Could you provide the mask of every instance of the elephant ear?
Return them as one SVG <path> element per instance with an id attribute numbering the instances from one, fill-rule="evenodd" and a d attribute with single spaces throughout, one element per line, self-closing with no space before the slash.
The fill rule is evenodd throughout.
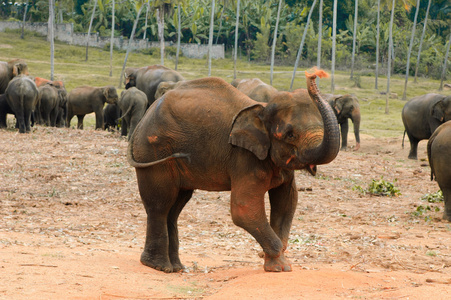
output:
<path id="1" fill-rule="evenodd" d="M 270 139 L 264 123 L 261 118 L 260 114 L 264 109 L 262 105 L 256 104 L 242 109 L 234 118 L 229 138 L 229 143 L 236 146 L 241 147 L 250 151 L 256 155 L 260 160 L 264 160 L 267 157 L 270 145 Z"/>
<path id="2" fill-rule="evenodd" d="M 431 115 L 435 118 L 439 120 L 441 121 L 439 122 L 443 122 L 444 117 L 444 113 L 442 100 L 439 101 L 433 105 L 431 112 Z"/>
<path id="3" fill-rule="evenodd" d="M 343 108 L 344 103 L 345 99 L 343 96 L 337 96 L 334 101 L 334 107 L 338 114 L 340 114 Z"/>

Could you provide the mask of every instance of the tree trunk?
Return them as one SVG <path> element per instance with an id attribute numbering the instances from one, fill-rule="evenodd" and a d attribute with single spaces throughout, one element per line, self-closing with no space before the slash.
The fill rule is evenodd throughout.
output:
<path id="1" fill-rule="evenodd" d="M 164 9 L 165 8 L 161 7 L 157 9 L 157 16 L 158 30 L 158 34 L 160 42 L 160 54 L 161 60 L 160 64 L 164 66 L 165 45 L 164 44 Z"/>
<path id="2" fill-rule="evenodd" d="M 431 4 L 431 0 L 429 0 L 424 22 L 424 24 L 422 34 L 420 39 L 420 43 L 418 51 L 417 61 L 416 64 L 414 81 L 416 84 L 417 80 L 417 76 L 419 65 L 421 52 L 422 50 L 422 44 L 423 42 L 426 29 L 429 12 L 429 11 Z"/>
<path id="3" fill-rule="evenodd" d="M 222 23 L 223 19 L 224 7 L 221 12 L 220 19 L 219 29 L 218 30 L 216 42 L 215 44 L 218 44 L 219 36 L 220 38 L 220 34 L 222 27 Z"/>
<path id="4" fill-rule="evenodd" d="M 112 14 L 111 29 L 110 48 L 110 71 L 109 76 L 112 77 L 113 73 L 113 62 L 112 64 L 113 58 L 113 45 L 114 37 L 115 19 L 115 0 L 112 0 Z"/>
<path id="5" fill-rule="evenodd" d="M 48 27 L 49 31 L 50 47 L 50 63 L 51 67 L 50 74 L 50 80 L 54 81 L 54 0 L 49 0 L 49 16 Z"/>
<path id="6" fill-rule="evenodd" d="M 271 57 L 270 76 L 270 85 L 274 84 L 273 83 L 273 77 L 274 59 L 276 46 L 278 29 L 279 22 L 280 18 L 280 14 L 282 5 L 282 0 L 279 0 L 278 12 L 277 13 L 276 23 L 274 31 L 274 35 L 272 47 Z"/>
<path id="7" fill-rule="evenodd" d="M 87 36 L 86 49 L 86 57 L 85 61 L 88 61 L 88 54 L 89 42 L 91 30 L 94 17 L 97 4 L 97 0 L 94 0 L 94 7 L 93 9 L 91 18 L 89 27 Z"/>
<path id="8" fill-rule="evenodd" d="M 450 49 L 451 43 L 451 33 L 450 36 L 447 49 L 445 56 L 442 73 L 441 77 L 441 81 L 439 89 L 439 91 L 442 91 L 443 89 L 443 82 L 446 76 L 447 68 L 447 63 Z"/>
<path id="9" fill-rule="evenodd" d="M 414 39 L 416 28 L 417 20 L 420 4 L 420 0 L 417 0 L 417 4 L 412 31 L 409 48 L 407 57 L 406 72 L 405 79 L 404 90 L 402 99 L 405 100 L 406 100 L 406 92 L 407 88 L 408 80 L 410 65 L 410 58 L 414 41 Z"/>
<path id="10" fill-rule="evenodd" d="M 123 78 L 126 65 L 129 54 L 131 50 L 132 46 L 131 46 L 133 41 L 136 29 L 140 14 L 142 10 L 143 6 L 142 5 L 139 9 L 134 23 L 130 37 L 128 46 L 126 51 L 126 55 L 125 57 L 123 66 L 120 77 L 119 82 L 118 88 L 120 88 L 122 83 L 122 78 Z"/>
<path id="11" fill-rule="evenodd" d="M 295 63 L 293 72 L 290 86 L 290 90 L 292 90 L 295 76 L 298 64 L 299 64 L 300 57 L 302 53 L 305 40 L 308 29 L 309 24 L 313 10 L 316 4 L 317 0 L 314 0 L 310 9 L 307 20 L 304 30 L 302 38 L 299 49 L 297 55 Z"/>
<path id="12" fill-rule="evenodd" d="M 175 70 L 177 70 L 179 58 L 180 49 L 181 35 L 181 3 L 178 4 L 177 13 L 178 17 L 177 36 L 177 48 L 175 66 Z"/>
<path id="13" fill-rule="evenodd" d="M 389 45 L 388 54 L 387 75 L 387 85 L 386 98 L 386 102 L 385 113 L 389 115 L 389 106 L 390 88 L 390 84 L 391 66 L 391 62 L 393 43 L 393 25 L 395 6 L 395 0 L 392 1 L 392 6 L 390 22 L 389 29 Z"/>
<path id="14" fill-rule="evenodd" d="M 380 0 L 378 0 L 377 17 L 377 27 L 376 46 L 376 58 L 375 77 L 375 88 L 377 91 L 378 87 L 378 82 L 379 64 L 379 47 L 380 29 Z"/>
<path id="15" fill-rule="evenodd" d="M 237 77 L 237 66 L 236 68 L 237 60 L 238 41 L 238 39 L 239 33 L 238 35 L 239 27 L 240 8 L 240 0 L 238 0 L 237 3 L 236 18 L 235 33 L 235 37 L 234 56 L 234 79 L 238 78 Z"/>
<path id="16" fill-rule="evenodd" d="M 23 19 L 22 24 L 21 39 L 24 39 L 24 29 L 26 18 L 27 11 L 28 7 L 28 0 L 27 1 L 24 11 Z"/>
<path id="17" fill-rule="evenodd" d="M 332 52 L 332 57 L 331 76 L 331 92 L 333 95 L 335 86 L 334 85 L 335 62 L 336 48 L 336 43 L 337 17 L 337 0 L 334 0 L 333 7 L 333 29 Z"/>
<path id="18" fill-rule="evenodd" d="M 211 64 L 212 48 L 213 38 L 214 20 L 215 1 L 216 0 L 212 0 L 211 11 L 210 28 L 209 35 L 208 54 L 208 76 L 211 76 Z"/>
<path id="19" fill-rule="evenodd" d="M 355 0 L 355 8 L 354 23 L 353 42 L 352 58 L 351 69 L 351 73 L 350 78 L 353 79 L 354 67 L 355 60 L 356 44 L 356 35 L 357 29 L 358 11 L 358 0 Z"/>
<path id="20" fill-rule="evenodd" d="M 322 26 L 323 4 L 323 0 L 320 0 L 319 8 L 319 12 L 318 31 L 318 41 L 317 60 L 317 66 L 320 70 L 321 64 L 321 55 L 322 37 Z M 318 82 L 319 84 L 319 79 Z"/>
<path id="21" fill-rule="evenodd" d="M 147 29 L 148 21 L 149 6 L 149 2 L 150 0 L 146 2 L 146 10 L 145 23 L 143 36 L 143 40 L 147 39 L 146 38 Z"/>

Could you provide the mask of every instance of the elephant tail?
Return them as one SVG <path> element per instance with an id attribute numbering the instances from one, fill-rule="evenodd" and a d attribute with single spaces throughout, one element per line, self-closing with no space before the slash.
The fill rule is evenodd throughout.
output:
<path id="1" fill-rule="evenodd" d="M 402 149 L 404 149 L 404 141 L 406 133 L 406 130 L 404 130 L 404 132 L 402 142 Z"/>
<path id="2" fill-rule="evenodd" d="M 145 168 L 149 167 L 165 162 L 175 159 L 182 158 L 186 158 L 189 162 L 190 160 L 190 154 L 182 153 L 175 153 L 169 156 L 159 160 L 145 163 L 138 162 L 137 163 L 133 157 L 132 141 L 130 141 L 127 151 L 127 158 L 128 162 L 132 167 L 139 168 Z"/>
<path id="3" fill-rule="evenodd" d="M 124 118 L 128 115 L 129 115 L 132 109 L 133 105 L 130 105 L 127 110 L 118 120 L 120 119 L 120 120 Z"/>

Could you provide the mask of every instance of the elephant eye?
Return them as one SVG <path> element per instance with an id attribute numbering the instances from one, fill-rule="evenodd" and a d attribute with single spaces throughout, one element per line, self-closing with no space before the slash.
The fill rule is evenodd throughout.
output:
<path id="1" fill-rule="evenodd" d="M 288 130 L 290 131 L 286 132 L 285 137 L 286 139 L 291 141 L 295 139 L 296 137 L 296 136 L 292 130 Z"/>

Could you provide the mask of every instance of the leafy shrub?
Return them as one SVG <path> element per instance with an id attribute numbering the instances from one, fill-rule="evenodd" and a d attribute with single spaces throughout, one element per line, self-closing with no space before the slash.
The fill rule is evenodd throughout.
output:
<path id="1" fill-rule="evenodd" d="M 399 189 L 392 183 L 383 179 L 383 176 L 378 180 L 373 179 L 371 183 L 369 185 L 367 189 L 364 189 L 360 186 L 355 186 L 353 189 L 358 191 L 364 194 L 368 194 L 376 196 L 391 196 L 389 197 L 401 195 L 401 193 Z M 393 180 L 396 184 L 397 179 Z"/>
<path id="2" fill-rule="evenodd" d="M 443 202 L 444 200 L 443 194 L 441 190 L 440 190 L 435 193 L 427 194 L 423 195 L 421 198 L 422 201 L 426 201 L 429 203 L 436 203 Z"/>

